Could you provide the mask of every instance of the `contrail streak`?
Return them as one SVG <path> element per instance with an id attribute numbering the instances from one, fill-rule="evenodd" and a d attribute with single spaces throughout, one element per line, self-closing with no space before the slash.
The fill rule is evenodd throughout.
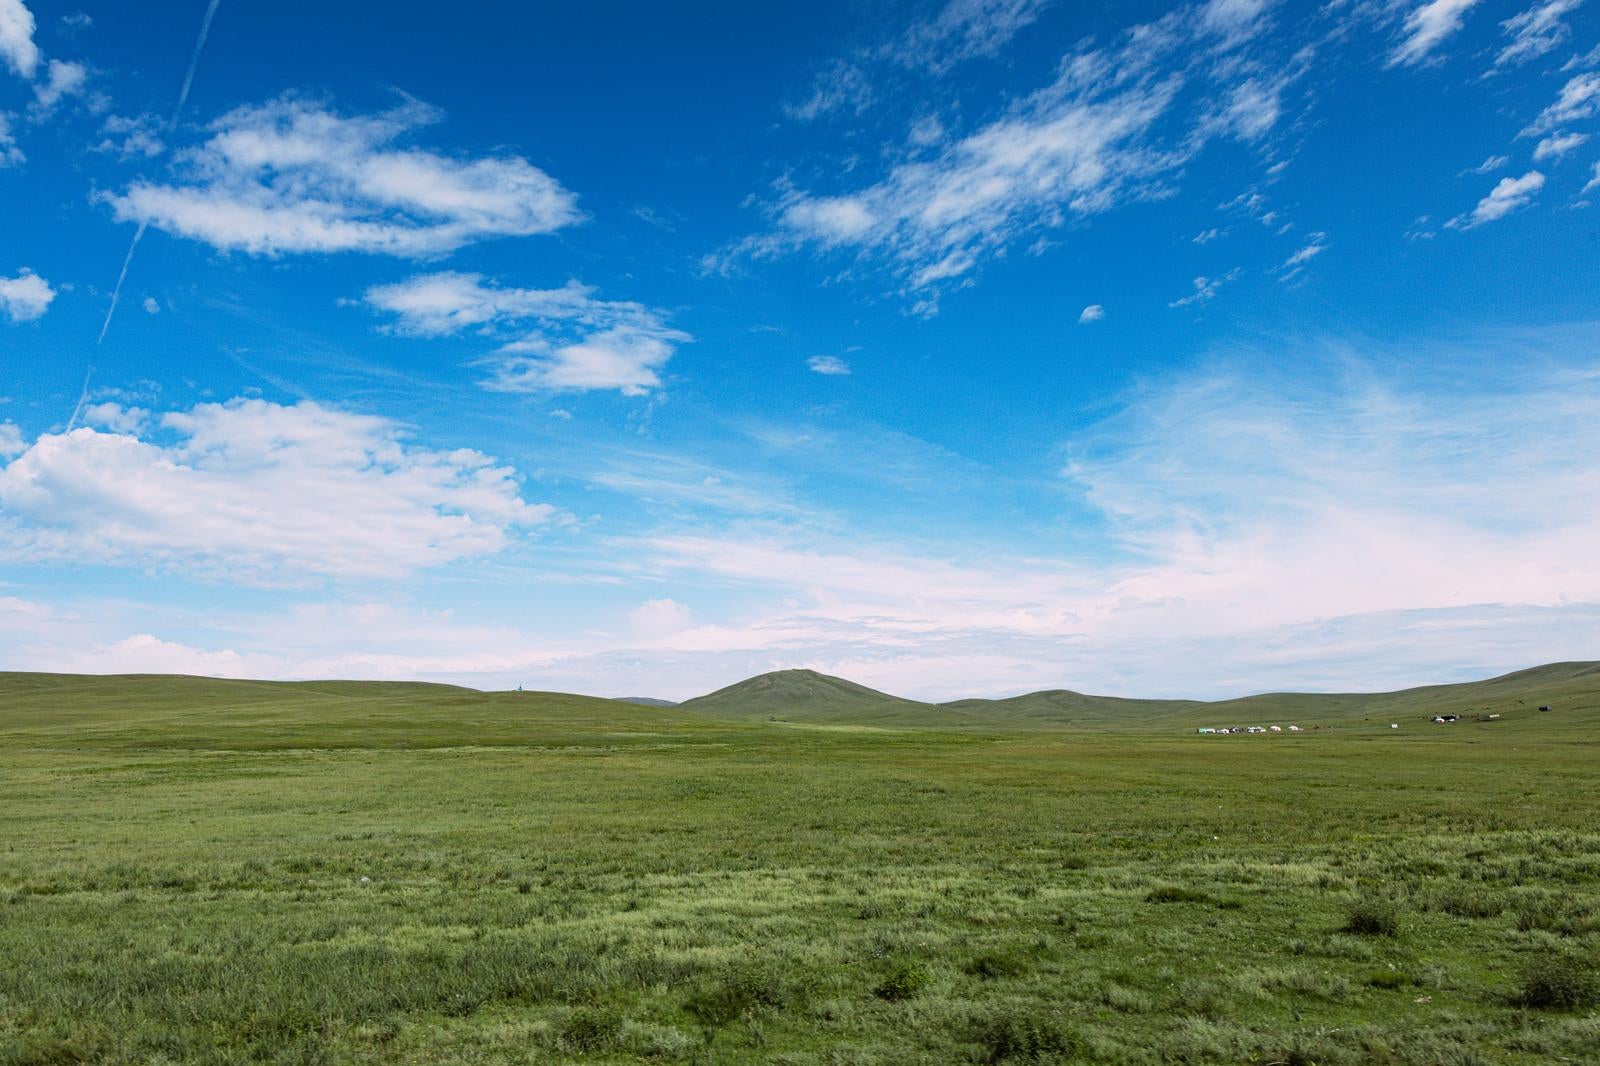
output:
<path id="1" fill-rule="evenodd" d="M 88 397 L 89 384 L 94 368 L 90 366 L 86 372 L 84 382 L 80 395 L 72 415 L 69 420 L 65 432 L 70 433 L 74 428 L 82 412 Z"/>
<path id="2" fill-rule="evenodd" d="M 97 341 L 97 345 L 103 342 L 118 305 L 122 288 L 127 275 L 136 249 L 147 227 L 148 222 L 141 222 L 133 236 L 112 294 L 111 301 Z"/>
<path id="3" fill-rule="evenodd" d="M 201 53 L 206 41 L 215 14 L 221 0 L 210 0 L 206 10 L 174 111 L 168 125 L 169 132 L 175 127 L 186 104 Z"/>
<path id="4" fill-rule="evenodd" d="M 209 0 L 175 107 L 167 127 L 169 133 L 175 128 L 188 99 L 200 57 L 220 0 Z M 137 247 L 148 225 L 147 221 L 141 222 L 131 241 L 115 286 L 109 307 L 97 340 L 97 346 L 103 342 L 118 306 L 121 291 Z"/>

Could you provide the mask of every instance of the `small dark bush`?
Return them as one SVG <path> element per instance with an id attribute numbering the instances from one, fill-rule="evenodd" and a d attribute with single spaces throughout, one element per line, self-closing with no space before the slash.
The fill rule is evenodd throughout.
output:
<path id="1" fill-rule="evenodd" d="M 1436 902 L 1438 909 L 1453 916 L 1472 919 L 1483 919 L 1496 917 L 1505 909 L 1504 900 L 1499 894 L 1491 890 L 1475 886 L 1465 886 L 1445 892 Z"/>
<path id="2" fill-rule="evenodd" d="M 1531 960 L 1525 967 L 1516 999 L 1520 1005 L 1543 1009 L 1578 1009 L 1600 1005 L 1600 974 L 1593 961 L 1569 953 L 1546 953 Z"/>
<path id="3" fill-rule="evenodd" d="M 920 993 L 929 983 L 929 975 L 925 967 L 913 961 L 902 961 L 891 968 L 873 990 L 878 998 L 891 1002 L 899 1002 L 911 999 Z"/>
<path id="4" fill-rule="evenodd" d="M 559 1038 L 563 1046 L 570 1050 L 578 1052 L 591 1052 L 605 1050 L 615 1046 L 620 1039 L 623 1027 L 621 1017 L 613 1011 L 582 1008 L 570 1015 L 560 1030 Z"/>
<path id="5" fill-rule="evenodd" d="M 1403 988 L 1413 983 L 1412 978 L 1407 974 L 1398 971 L 1388 970 L 1380 970 L 1370 975 L 1366 983 L 1369 987 L 1391 990 Z"/>
<path id="6" fill-rule="evenodd" d="M 1370 900 L 1357 903 L 1349 911 L 1344 931 L 1356 935 L 1394 937 L 1400 934 L 1401 922 L 1399 909 L 1393 904 L 1386 901 Z"/>
<path id="7" fill-rule="evenodd" d="M 983 1020 L 975 1027 L 973 1038 L 985 1051 L 985 1062 L 995 1064 L 1016 1060 L 1041 1060 L 1078 1054 L 1084 1049 L 1081 1038 L 1049 1017 L 998 1013 Z"/>
<path id="8" fill-rule="evenodd" d="M 708 1041 L 715 1032 L 737 1020 L 756 1007 L 756 1002 L 747 990 L 724 982 L 713 982 L 694 991 L 685 1001 L 684 1008 L 708 1033 Z"/>
<path id="9" fill-rule="evenodd" d="M 1147 902 L 1156 903 L 1214 903 L 1213 898 L 1204 893 L 1195 890 L 1177 886 L 1161 886 L 1151 891 L 1146 898 Z"/>
<path id="10" fill-rule="evenodd" d="M 971 959 L 963 966 L 963 972 L 970 976 L 975 976 L 987 980 L 1019 976 L 1027 972 L 1029 967 L 1024 959 L 1017 955 L 1005 952 L 986 952 Z"/>

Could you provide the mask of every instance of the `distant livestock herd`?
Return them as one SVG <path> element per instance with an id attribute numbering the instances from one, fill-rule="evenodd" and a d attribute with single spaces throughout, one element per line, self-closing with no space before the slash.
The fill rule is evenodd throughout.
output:
<path id="1" fill-rule="evenodd" d="M 1232 726 L 1226 727 L 1198 727 L 1197 734 L 1205 735 L 1288 733 L 1304 732 L 1303 728 L 1296 725 L 1279 726 L 1275 724 L 1271 725 Z M 1432 716 L 1431 721 L 1435 724 L 1448 724 L 1460 721 L 1468 716 L 1452 713 L 1440 713 Z M 1485 713 L 1471 716 L 1471 720 L 1481 722 L 1491 722 L 1501 720 L 1503 716 L 1499 713 Z M 1537 709 L 1541 712 L 1548 712 L 1552 710 L 1551 705 L 1540 705 Z M 1392 723 L 1387 727 L 1393 730 L 1399 729 L 1399 723 Z M 1312 729 L 1320 729 L 1319 725 Z"/>

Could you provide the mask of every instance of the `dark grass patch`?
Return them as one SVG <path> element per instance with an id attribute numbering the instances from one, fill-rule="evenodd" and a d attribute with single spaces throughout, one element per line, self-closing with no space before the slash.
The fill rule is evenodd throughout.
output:
<path id="1" fill-rule="evenodd" d="M 907 960 L 895 963 L 875 986 L 872 993 L 879 998 L 889 1002 L 901 1002 L 915 998 L 930 984 L 929 970 L 918 962 Z"/>
<path id="2" fill-rule="evenodd" d="M 1392 902 L 1380 900 L 1365 900 L 1354 904 L 1348 912 L 1343 931 L 1354 935 L 1395 938 L 1401 934 L 1402 922 L 1400 909 Z"/>
<path id="3" fill-rule="evenodd" d="M 1018 1061 L 1043 1061 L 1074 1056 L 1083 1053 L 1085 1043 L 1076 1032 L 1048 1014 L 1004 1010 L 995 1012 L 980 1020 L 973 1026 L 972 1039 L 982 1050 L 982 1061 L 991 1064 Z"/>
<path id="4" fill-rule="evenodd" d="M 1018 953 L 1007 951 L 990 951 L 974 956 L 961 968 L 965 974 L 987 980 L 1015 977 L 1025 974 L 1030 968 L 1027 960 Z"/>
<path id="5" fill-rule="evenodd" d="M 1145 901 L 1158 904 L 1181 903 L 1215 904 L 1217 901 L 1206 893 L 1185 887 L 1168 885 L 1157 887 L 1147 894 Z"/>
<path id="6" fill-rule="evenodd" d="M 1544 952 L 1530 959 L 1525 965 L 1514 1000 L 1519 1005 L 1538 1009 L 1571 1010 L 1600 1006 L 1600 971 L 1593 960 L 1570 952 Z"/>

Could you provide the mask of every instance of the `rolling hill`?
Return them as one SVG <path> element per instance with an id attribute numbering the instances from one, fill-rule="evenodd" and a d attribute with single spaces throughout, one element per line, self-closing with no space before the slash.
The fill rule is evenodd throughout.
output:
<path id="1" fill-rule="evenodd" d="M 1463 715 L 1467 725 L 1502 728 L 1514 722 L 1538 732 L 1600 737 L 1600 662 L 1555 663 L 1475 682 L 1366 694 L 1275 693 L 1212 702 L 1094 696 L 1058 688 L 1003 699 L 967 699 L 935 705 L 902 698 L 811 670 L 783 670 L 754 677 L 676 705 L 663 700 L 609 699 L 555 692 L 484 692 L 450 685 L 411 682 L 279 682 L 154 675 L 62 675 L 0 672 L 0 743 L 24 747 L 251 749 L 597 745 L 671 734 L 675 742 L 715 736 L 730 729 L 785 726 L 934 729 L 992 734 L 1041 730 L 1161 733 L 1190 732 L 1196 727 L 1295 723 L 1304 727 L 1386 728 L 1388 721 L 1428 725 L 1433 714 Z M 1498 714 L 1497 722 L 1476 724 L 1472 719 Z"/>

